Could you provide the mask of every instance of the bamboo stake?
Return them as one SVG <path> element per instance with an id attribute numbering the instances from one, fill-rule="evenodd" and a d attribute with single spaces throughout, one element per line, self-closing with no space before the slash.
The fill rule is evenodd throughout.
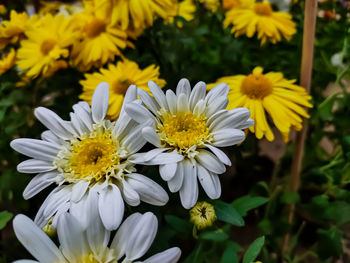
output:
<path id="1" fill-rule="evenodd" d="M 316 26 L 317 4 L 317 0 L 306 0 L 305 6 L 304 17 L 303 39 L 302 54 L 301 70 L 300 77 L 300 85 L 305 88 L 308 93 L 310 93 L 312 73 L 313 58 L 314 48 L 315 30 Z M 299 187 L 300 179 L 300 174 L 302 165 L 302 161 L 304 152 L 304 148 L 307 131 L 307 123 L 304 119 L 303 124 L 303 128 L 296 136 L 291 169 L 291 174 L 289 186 L 291 192 L 297 192 Z M 288 207 L 288 223 L 291 225 L 294 217 L 295 205 L 293 204 Z M 288 234 L 283 238 L 282 249 L 282 253 L 286 252 L 289 246 L 290 234 Z"/>

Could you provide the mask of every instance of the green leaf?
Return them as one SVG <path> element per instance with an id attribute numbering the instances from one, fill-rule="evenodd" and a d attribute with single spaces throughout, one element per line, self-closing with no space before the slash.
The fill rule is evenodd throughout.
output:
<path id="1" fill-rule="evenodd" d="M 259 254 L 264 244 L 265 238 L 264 236 L 257 238 L 249 247 L 244 255 L 243 259 L 243 263 L 253 263 Z"/>
<path id="2" fill-rule="evenodd" d="M 230 242 L 231 243 L 228 243 L 221 258 L 220 263 L 237 263 L 239 262 L 237 252 L 238 252 L 237 247 L 238 246 L 234 243 Z"/>
<path id="3" fill-rule="evenodd" d="M 232 204 L 235 208 L 240 214 L 242 216 L 246 216 L 247 212 L 260 206 L 264 204 L 268 201 L 268 198 L 257 196 L 253 196 L 247 195 L 235 200 Z"/>
<path id="4" fill-rule="evenodd" d="M 166 215 L 165 218 L 166 222 L 179 233 L 183 233 L 190 234 L 192 231 L 192 226 L 190 222 L 188 221 L 172 215 Z"/>
<path id="5" fill-rule="evenodd" d="M 215 200 L 213 203 L 215 210 L 217 218 L 222 221 L 226 222 L 235 226 L 243 226 L 246 224 L 245 223 L 242 217 L 234 207 L 230 204 L 224 202 L 220 200 Z"/>
<path id="6" fill-rule="evenodd" d="M 219 230 L 215 231 L 205 232 L 200 235 L 200 238 L 206 240 L 218 241 L 220 241 L 218 242 L 227 240 L 229 236 L 224 232 Z"/>
<path id="7" fill-rule="evenodd" d="M 286 192 L 281 195 L 281 202 L 287 204 L 294 204 L 300 201 L 300 197 L 298 193 L 292 192 Z"/>
<path id="8" fill-rule="evenodd" d="M 3 211 L 1 212 L 0 213 L 0 230 L 4 228 L 8 222 L 12 219 L 13 215 L 13 214 L 7 211 Z"/>
<path id="9" fill-rule="evenodd" d="M 331 228 L 326 230 L 322 229 L 317 230 L 318 236 L 318 241 L 317 248 L 318 254 L 321 258 L 322 259 L 326 259 L 330 257 L 339 257 L 342 253 L 343 252 L 341 239 L 342 239 L 342 231 L 338 229 L 335 227 L 331 227 Z"/>

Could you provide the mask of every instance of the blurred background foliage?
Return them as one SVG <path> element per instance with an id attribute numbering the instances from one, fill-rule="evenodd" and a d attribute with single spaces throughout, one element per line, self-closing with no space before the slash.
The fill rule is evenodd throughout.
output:
<path id="1" fill-rule="evenodd" d="M 143 203 L 140 207 L 126 209 L 127 214 L 137 211 L 153 211 L 158 217 L 160 224 L 157 238 L 149 254 L 176 245 L 184 251 L 180 262 L 211 262 L 230 263 L 242 261 L 246 263 L 253 262 L 262 248 L 259 258 L 262 262 L 350 262 L 350 168 L 350 81 L 349 77 L 350 47 L 349 13 L 346 1 L 323 1 L 319 3 L 311 94 L 312 93 L 314 108 L 309 111 L 311 115 L 306 143 L 299 193 L 291 193 L 288 186 L 293 148 L 293 141 L 285 145 L 279 136 L 272 142 L 256 139 L 251 133 L 242 145 L 226 150 L 233 164 L 221 178 L 223 188 L 222 201 L 207 200 L 202 191 L 198 200 L 206 200 L 215 206 L 218 220 L 212 227 L 195 233 L 187 211 L 180 206 L 177 195 L 171 195 L 170 203 L 164 207 L 154 207 Z M 174 89 L 179 79 L 186 76 L 193 86 L 199 80 L 209 83 L 224 75 L 249 74 L 255 66 L 262 66 L 268 71 L 280 71 L 289 79 L 298 79 L 300 71 L 304 0 L 291 4 L 291 13 L 297 25 L 297 33 L 290 42 L 261 45 L 255 38 L 249 39 L 243 36 L 235 39 L 222 25 L 223 11 L 211 13 L 198 4 L 195 19 L 186 23 L 181 17 L 175 18 L 184 23 L 182 28 L 158 20 L 134 42 L 136 49 L 129 48 L 123 52 L 126 57 L 138 63 L 141 68 L 153 63 L 160 66 L 161 77 L 167 81 L 166 89 Z M 9 146 L 9 142 L 17 137 L 38 138 L 44 127 L 34 118 L 33 109 L 39 105 L 48 107 L 67 120 L 72 105 L 77 101 L 82 89 L 78 82 L 83 78 L 83 74 L 71 68 L 60 70 L 50 78 L 39 81 L 35 80 L 20 88 L 15 85 L 20 79 L 15 68 L 0 76 L 0 211 L 0 227 L 1 231 L 0 248 L 0 262 L 9 262 L 19 257 L 29 256 L 15 238 L 10 221 L 13 214 L 23 213 L 33 218 L 42 201 L 50 189 L 27 201 L 23 199 L 22 192 L 31 177 L 16 171 L 16 165 L 26 158 L 14 152 Z M 159 178 L 158 168 L 145 166 L 141 172 L 165 186 Z M 24 10 L 29 1 L 7 1 L 8 9 Z M 292 225 L 288 224 L 286 210 L 289 204 L 296 204 L 295 216 Z M 282 242 L 287 233 L 291 234 L 289 246 L 282 252 Z M 340 17 L 322 16 L 321 10 L 330 10 Z"/>

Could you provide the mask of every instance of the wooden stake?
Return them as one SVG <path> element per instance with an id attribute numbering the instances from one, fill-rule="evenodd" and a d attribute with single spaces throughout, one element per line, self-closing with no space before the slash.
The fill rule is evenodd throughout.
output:
<path id="1" fill-rule="evenodd" d="M 310 93 L 312 73 L 313 58 L 314 48 L 315 30 L 316 26 L 317 6 L 317 0 L 306 0 L 305 6 L 304 17 L 303 39 L 302 54 L 301 70 L 300 77 L 300 85 L 305 88 L 308 93 Z M 307 124 L 305 120 L 303 122 L 303 129 L 297 133 L 293 155 L 291 170 L 291 174 L 289 186 L 291 192 L 297 192 L 299 187 L 300 179 L 300 174 L 302 165 L 302 161 L 304 152 L 304 147 L 307 131 Z M 293 220 L 294 215 L 295 205 L 293 204 L 288 207 L 288 221 L 291 225 Z M 288 248 L 289 244 L 290 235 L 288 234 L 283 238 L 282 249 L 282 253 L 286 252 Z"/>

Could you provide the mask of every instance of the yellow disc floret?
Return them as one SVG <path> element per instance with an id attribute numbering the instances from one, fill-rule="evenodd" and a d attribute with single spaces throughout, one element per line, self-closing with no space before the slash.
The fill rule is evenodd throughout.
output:
<path id="1" fill-rule="evenodd" d="M 268 78 L 264 76 L 264 75 L 260 73 L 256 74 L 253 73 L 244 78 L 241 85 L 241 92 L 249 97 L 253 99 L 262 99 L 268 95 L 272 93 L 273 89 L 272 85 Z"/>
<path id="2" fill-rule="evenodd" d="M 190 221 L 193 222 L 197 229 L 203 229 L 208 227 L 212 225 L 216 219 L 216 216 L 214 207 L 210 204 L 206 202 L 197 202 L 197 203 L 190 211 Z"/>
<path id="3" fill-rule="evenodd" d="M 170 146 L 174 147 L 179 153 L 184 153 L 193 146 L 200 146 L 210 139 L 209 129 L 206 124 L 206 120 L 204 115 L 197 116 L 191 112 L 185 113 L 178 113 L 175 115 L 168 113 L 163 117 L 162 124 L 159 124 L 157 128 L 160 135 L 161 141 L 165 143 Z"/>

